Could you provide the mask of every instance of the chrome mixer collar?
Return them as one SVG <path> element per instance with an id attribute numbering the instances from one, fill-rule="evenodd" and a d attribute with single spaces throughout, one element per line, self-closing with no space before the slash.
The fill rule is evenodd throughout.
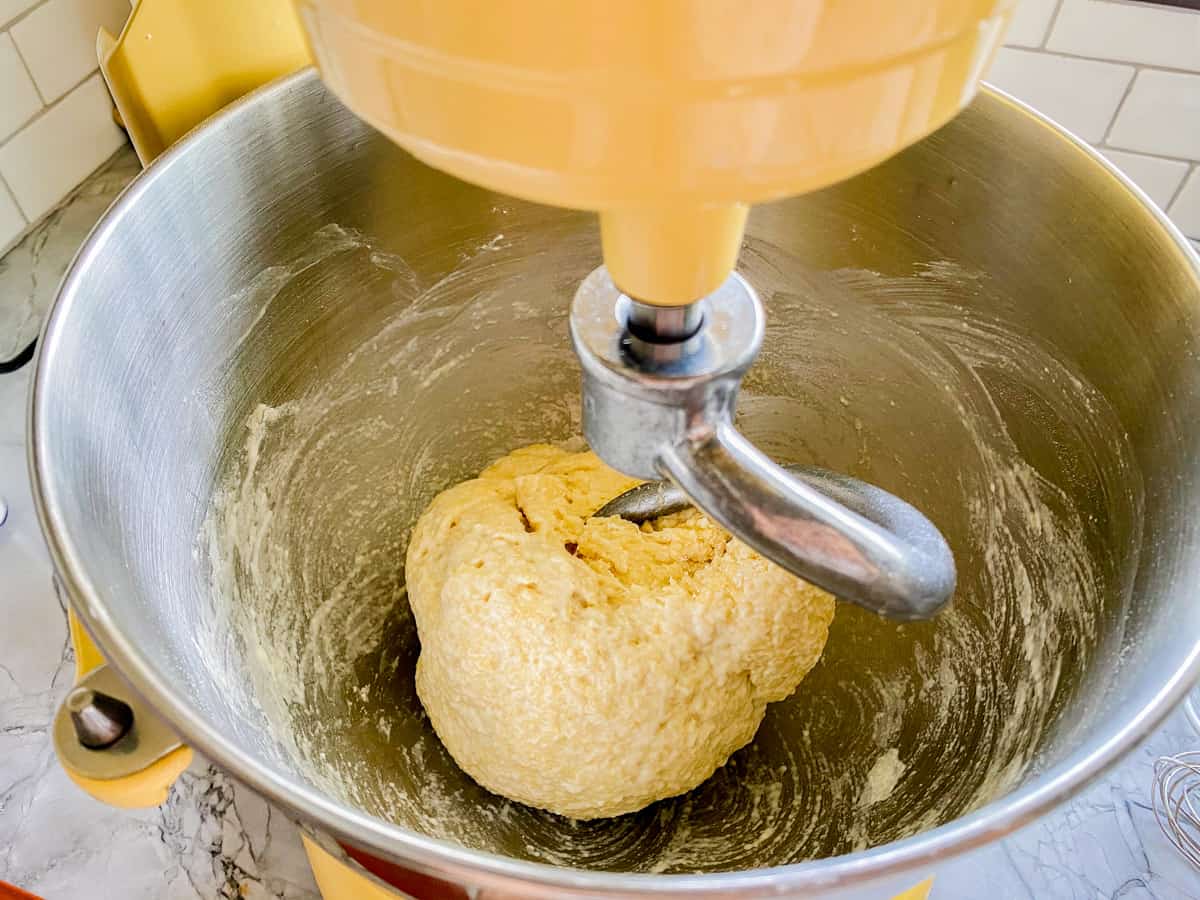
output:
<path id="1" fill-rule="evenodd" d="M 635 478 L 671 480 L 702 511 L 767 558 L 837 596 L 896 620 L 928 619 L 951 598 L 956 577 L 952 553 L 938 529 L 914 507 L 878 488 L 825 472 L 818 478 L 798 478 L 772 461 L 736 430 L 733 422 L 740 382 L 759 352 L 764 334 L 764 308 L 752 287 L 735 272 L 714 294 L 684 307 L 655 307 L 624 296 L 602 266 L 584 279 L 573 300 L 570 318 L 572 340 L 583 369 L 583 430 L 588 443 L 606 463 Z"/>

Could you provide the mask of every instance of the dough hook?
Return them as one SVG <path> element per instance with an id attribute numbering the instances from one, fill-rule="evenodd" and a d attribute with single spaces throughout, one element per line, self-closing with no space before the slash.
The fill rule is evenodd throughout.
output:
<path id="1" fill-rule="evenodd" d="M 626 297 L 601 266 L 586 278 L 575 295 L 570 316 L 571 337 L 583 368 L 583 430 L 588 443 L 606 463 L 633 477 L 669 481 L 673 486 L 642 486 L 615 499 L 598 513 L 646 518 L 682 507 L 685 498 L 765 557 L 836 596 L 893 619 L 905 621 L 929 618 L 950 599 L 957 581 L 953 557 L 946 542 L 933 523 L 913 507 L 881 489 L 839 474 L 778 466 L 737 431 L 732 422 L 740 381 L 761 348 L 764 326 L 763 307 L 752 287 L 735 272 L 715 293 L 686 307 L 655 307 Z"/>

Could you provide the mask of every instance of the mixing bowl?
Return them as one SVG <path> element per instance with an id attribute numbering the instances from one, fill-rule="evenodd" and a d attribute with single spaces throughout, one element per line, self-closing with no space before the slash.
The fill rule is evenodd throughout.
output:
<path id="1" fill-rule="evenodd" d="M 31 400 L 31 469 L 44 530 L 72 603 L 111 662 L 193 747 L 295 813 L 316 836 L 452 882 L 521 897 L 662 894 L 761 896 L 849 889 L 926 871 L 932 862 L 1001 836 L 1066 798 L 1146 735 L 1188 690 L 1200 666 L 1198 423 L 1200 282 L 1195 254 L 1148 201 L 1094 153 L 1015 102 L 988 90 L 952 124 L 878 168 L 826 191 L 754 209 L 739 267 L 764 298 L 769 322 L 763 354 L 746 382 L 740 426 L 775 458 L 853 473 L 915 503 L 948 535 L 961 576 L 953 606 L 930 623 L 898 625 L 840 605 L 823 660 L 789 700 L 772 706 L 756 739 L 698 790 L 620 819 L 576 823 L 492 797 L 455 768 L 422 714 L 411 679 L 419 645 L 404 597 L 403 553 L 413 521 L 434 494 L 517 445 L 579 441 L 578 372 L 565 332 L 568 298 L 600 258 L 594 218 L 477 190 L 422 165 L 356 120 L 307 71 L 267 87 L 218 116 L 149 167 L 98 225 L 69 272 L 44 332 Z"/>

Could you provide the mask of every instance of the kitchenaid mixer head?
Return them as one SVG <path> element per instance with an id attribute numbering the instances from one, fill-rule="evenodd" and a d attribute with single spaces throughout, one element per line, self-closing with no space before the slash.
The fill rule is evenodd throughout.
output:
<path id="1" fill-rule="evenodd" d="M 735 429 L 733 418 L 741 380 L 760 350 L 764 329 L 763 308 L 751 285 L 734 273 L 717 292 L 689 306 L 657 307 L 624 296 L 602 266 L 582 281 L 569 314 L 572 339 L 583 370 L 583 432 L 589 444 L 609 465 L 636 478 L 668 478 L 700 509 L 748 545 L 790 571 L 844 599 L 896 620 L 917 620 L 931 617 L 951 598 L 956 580 L 954 559 L 944 538 L 930 521 L 904 501 L 855 479 L 800 479 L 773 462 Z"/>

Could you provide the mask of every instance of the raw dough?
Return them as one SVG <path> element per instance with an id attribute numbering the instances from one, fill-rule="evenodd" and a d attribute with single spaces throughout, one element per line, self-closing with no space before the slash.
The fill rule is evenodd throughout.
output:
<path id="1" fill-rule="evenodd" d="M 833 598 L 768 562 L 692 509 L 640 527 L 618 518 L 588 518 L 601 504 L 638 483 L 604 466 L 593 453 L 569 453 L 549 445 L 533 445 L 501 459 L 476 478 L 451 488 L 435 499 L 415 526 L 407 558 L 407 590 L 422 642 L 415 685 L 436 732 L 459 765 L 483 786 L 513 800 L 576 818 L 616 816 L 692 789 L 753 738 L 769 702 L 786 698 L 819 659 L 834 612 Z"/>

